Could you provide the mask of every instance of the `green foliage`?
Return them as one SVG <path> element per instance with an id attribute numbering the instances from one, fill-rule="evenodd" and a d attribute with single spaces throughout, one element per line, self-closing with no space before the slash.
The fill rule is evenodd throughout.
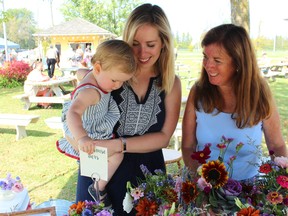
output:
<path id="1" fill-rule="evenodd" d="M 14 88 L 20 86 L 22 86 L 22 83 L 17 81 L 16 79 L 9 79 L 6 77 L 0 75 L 0 89 L 1 87 L 5 88 L 3 87 L 8 88 Z"/>
<path id="2" fill-rule="evenodd" d="M 192 52 L 193 48 L 192 41 L 192 37 L 190 33 L 188 32 L 180 34 L 182 35 L 180 36 L 178 32 L 177 32 L 175 36 L 174 36 L 178 46 L 178 48 L 182 49 L 185 48 L 183 49 L 189 48 Z"/>
<path id="3" fill-rule="evenodd" d="M 6 29 L 7 39 L 12 41 L 20 45 L 21 48 L 27 49 L 34 48 L 35 46 L 35 38 L 31 35 L 36 32 L 36 23 L 33 17 L 33 16 L 32 12 L 24 8 L 20 9 L 9 9 L 5 12 L 6 16 Z M 3 25 L 0 25 L 0 34 L 3 38 Z"/>
<path id="4" fill-rule="evenodd" d="M 141 0 L 112 0 L 108 1 L 104 0 L 66 0 L 64 4 L 62 5 L 61 10 L 66 20 L 69 20 L 73 18 L 80 17 L 89 21 L 90 22 L 95 24 L 102 28 L 103 28 L 119 36 L 121 35 L 127 18 L 132 10 L 138 5 L 142 3 Z"/>
<path id="5" fill-rule="evenodd" d="M 12 88 L 18 86 L 22 85 L 31 70 L 30 66 L 26 63 L 21 61 L 14 61 L 10 62 L 5 62 L 4 66 L 0 70 L 0 87 Z"/>

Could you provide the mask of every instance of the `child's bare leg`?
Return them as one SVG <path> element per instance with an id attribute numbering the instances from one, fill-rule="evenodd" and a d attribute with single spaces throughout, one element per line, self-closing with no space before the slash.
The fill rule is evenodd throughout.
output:
<path id="1" fill-rule="evenodd" d="M 107 196 L 105 188 L 107 184 L 110 180 L 116 171 L 123 159 L 124 155 L 123 153 L 118 153 L 111 156 L 108 161 L 108 181 L 101 180 L 101 179 L 97 182 L 95 182 L 91 185 L 89 186 L 88 191 L 95 201 L 98 199 L 98 195 L 99 195 L 100 201 L 104 203 L 106 208 L 111 206 L 111 203 Z M 94 184 L 98 184 L 98 186 L 99 192 L 97 189 L 97 185 Z"/>
<path id="2" fill-rule="evenodd" d="M 117 153 L 115 154 L 114 154 L 108 158 L 108 181 L 105 181 L 100 179 L 98 183 L 100 192 L 101 191 L 104 191 L 107 184 L 110 180 L 118 168 L 123 159 L 124 155 L 123 153 Z"/>

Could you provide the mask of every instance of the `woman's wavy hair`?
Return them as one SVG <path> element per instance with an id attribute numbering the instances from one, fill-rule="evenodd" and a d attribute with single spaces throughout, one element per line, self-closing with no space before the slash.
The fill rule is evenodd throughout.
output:
<path id="1" fill-rule="evenodd" d="M 134 9 L 129 16 L 123 31 L 123 40 L 127 42 L 131 46 L 133 46 L 133 41 L 138 28 L 146 24 L 148 24 L 154 27 L 159 30 L 159 35 L 163 44 L 160 56 L 156 63 L 156 70 L 159 75 L 160 73 L 161 80 L 159 84 L 160 88 L 166 92 L 166 94 L 170 92 L 173 86 L 175 77 L 174 64 L 174 51 L 173 38 L 169 22 L 165 13 L 159 6 L 150 4 L 142 4 Z"/>
<path id="2" fill-rule="evenodd" d="M 272 94 L 267 82 L 261 75 L 257 62 L 256 56 L 249 36 L 247 32 L 243 27 L 230 24 L 224 24 L 211 29 L 207 32 L 201 44 L 202 48 L 215 43 L 225 49 L 228 55 L 232 58 L 236 71 L 233 81 L 233 90 L 236 96 L 236 107 L 231 116 L 236 122 L 238 128 L 250 127 L 269 117 L 272 111 Z M 210 113 L 216 108 L 219 112 L 223 110 L 224 101 L 217 86 L 210 84 L 206 70 L 202 65 L 201 75 L 199 80 L 195 84 L 194 104 L 197 110 L 199 110 L 199 103 L 205 112 Z"/>

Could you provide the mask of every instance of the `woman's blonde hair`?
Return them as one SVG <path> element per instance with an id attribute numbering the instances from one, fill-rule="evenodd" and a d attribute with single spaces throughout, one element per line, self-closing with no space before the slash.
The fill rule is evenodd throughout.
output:
<path id="1" fill-rule="evenodd" d="M 232 59 L 236 70 L 233 80 L 233 90 L 236 96 L 236 107 L 231 116 L 236 122 L 238 128 L 250 127 L 269 117 L 272 111 L 272 94 L 267 82 L 261 75 L 252 43 L 246 30 L 242 27 L 231 24 L 224 24 L 211 29 L 207 32 L 201 44 L 204 47 L 212 44 L 216 44 L 222 47 Z M 201 75 L 199 81 L 195 83 L 194 105 L 198 111 L 200 103 L 205 112 L 211 113 L 216 107 L 220 112 L 225 104 L 217 86 L 210 84 L 206 69 L 202 66 Z"/>
<path id="2" fill-rule="evenodd" d="M 109 41 L 105 41 L 98 45 L 96 52 L 93 56 L 91 60 L 92 65 L 93 65 L 98 62 L 100 63 L 103 70 L 108 70 L 112 68 L 112 67 L 116 67 L 120 68 L 123 73 L 129 74 L 133 74 L 136 70 L 137 66 L 133 51 L 129 44 L 124 41 L 120 40 L 107 40 Z"/>
<path id="3" fill-rule="evenodd" d="M 123 34 L 123 40 L 127 42 L 131 46 L 133 46 L 133 41 L 138 28 L 146 24 L 148 24 L 156 28 L 159 32 L 159 36 L 163 44 L 160 56 L 156 63 L 155 68 L 158 74 L 160 74 L 161 81 L 159 84 L 161 89 L 168 93 L 170 92 L 173 86 L 175 77 L 174 66 L 174 53 L 173 38 L 169 22 L 165 13 L 159 6 L 150 4 L 142 4 L 133 10 L 128 19 L 125 26 Z"/>

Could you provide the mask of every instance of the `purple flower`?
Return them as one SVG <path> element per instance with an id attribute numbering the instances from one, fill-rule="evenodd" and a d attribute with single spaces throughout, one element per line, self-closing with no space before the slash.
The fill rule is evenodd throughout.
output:
<path id="1" fill-rule="evenodd" d="M 112 215 L 109 211 L 105 210 L 102 210 L 102 211 L 96 214 L 96 216 L 112 216 Z"/>
<path id="2" fill-rule="evenodd" d="M 228 181 L 223 188 L 227 196 L 228 195 L 237 196 L 242 192 L 242 188 L 241 184 L 237 181 L 233 179 L 229 178 Z"/>
<path id="3" fill-rule="evenodd" d="M 91 210 L 89 209 L 84 209 L 83 213 L 82 211 L 82 216 L 93 216 L 93 214 Z"/>

